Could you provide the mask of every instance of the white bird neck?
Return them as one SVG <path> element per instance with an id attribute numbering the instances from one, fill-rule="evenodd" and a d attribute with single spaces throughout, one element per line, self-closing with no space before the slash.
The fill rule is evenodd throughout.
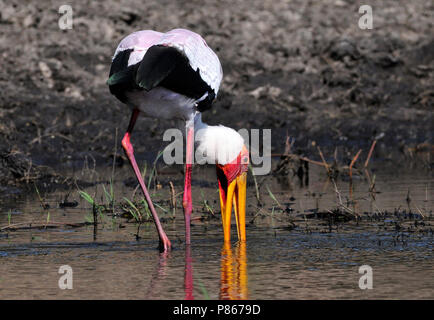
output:
<path id="1" fill-rule="evenodd" d="M 199 112 L 194 119 L 195 141 L 196 146 L 195 157 L 197 162 L 201 163 L 200 158 L 207 163 L 224 165 L 234 160 L 240 153 L 244 144 L 244 141 L 242 137 L 238 132 L 231 128 L 220 125 L 212 126 L 202 122 L 201 115 Z"/>

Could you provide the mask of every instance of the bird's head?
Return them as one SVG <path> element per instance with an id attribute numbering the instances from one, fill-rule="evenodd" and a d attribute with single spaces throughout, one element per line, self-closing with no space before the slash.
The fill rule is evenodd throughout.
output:
<path id="1" fill-rule="evenodd" d="M 246 239 L 245 232 L 246 190 L 246 182 L 249 160 L 249 154 L 248 150 L 245 146 L 243 137 L 234 129 L 223 126 L 210 126 L 201 122 L 200 115 L 195 120 L 196 136 L 195 138 L 198 145 L 195 155 L 203 155 L 208 163 L 216 163 L 216 169 L 218 182 L 224 234 L 225 241 L 230 241 L 230 231 L 232 206 L 234 206 L 235 215 L 237 224 L 238 239 L 243 241 Z"/>

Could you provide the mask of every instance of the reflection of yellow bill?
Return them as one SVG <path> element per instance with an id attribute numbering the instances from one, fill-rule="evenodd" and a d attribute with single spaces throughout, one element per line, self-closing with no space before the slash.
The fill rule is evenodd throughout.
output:
<path id="1" fill-rule="evenodd" d="M 229 241 L 224 243 L 221 254 L 221 269 L 220 292 L 219 298 L 224 299 L 233 300 L 248 299 L 247 274 L 246 244 L 247 243 L 243 241 L 239 241 L 234 251 L 234 255 Z"/>
<path id="2" fill-rule="evenodd" d="M 232 205 L 234 205 L 235 215 L 237 227 L 238 238 L 241 242 L 246 240 L 245 222 L 246 206 L 246 187 L 247 173 L 243 172 L 242 174 L 238 176 L 228 185 L 226 195 L 226 199 L 224 199 L 224 195 L 222 195 L 220 190 L 220 200 L 222 216 L 222 220 L 224 235 L 224 241 L 230 241 L 230 233 L 231 221 Z"/>

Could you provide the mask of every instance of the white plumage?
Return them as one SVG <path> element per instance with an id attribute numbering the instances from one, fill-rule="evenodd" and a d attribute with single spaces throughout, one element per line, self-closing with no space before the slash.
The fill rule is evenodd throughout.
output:
<path id="1" fill-rule="evenodd" d="M 206 163 L 211 164 L 219 164 L 224 165 L 233 161 L 240 153 L 244 144 L 244 141 L 242 137 L 238 132 L 231 128 L 220 125 L 216 126 L 211 126 L 201 121 L 201 114 L 197 114 L 195 120 L 195 136 L 196 150 L 195 154 L 197 163 L 202 164 Z"/>
<path id="2" fill-rule="evenodd" d="M 190 65 L 195 71 L 199 70 L 201 78 L 214 90 L 217 96 L 218 91 L 223 75 L 221 64 L 217 56 L 207 45 L 204 39 L 196 33 L 185 29 L 174 29 L 166 33 L 162 33 L 151 30 L 145 30 L 134 32 L 123 39 L 118 46 L 113 57 L 113 60 L 119 52 L 129 49 L 133 49 L 128 61 L 128 66 L 135 64 L 141 61 L 149 48 L 154 45 L 162 45 L 176 48 L 188 58 Z"/>
<path id="3" fill-rule="evenodd" d="M 148 117 L 168 120 L 171 119 L 177 119 L 186 121 L 194 117 L 196 100 L 185 96 L 162 87 L 156 87 L 149 91 L 141 90 L 143 91 L 134 91 L 126 92 L 130 108 L 138 108 L 144 115 Z"/>
<path id="4" fill-rule="evenodd" d="M 221 64 L 217 56 L 207 45 L 204 39 L 196 33 L 183 29 L 175 29 L 163 34 L 161 40 L 156 44 L 174 47 L 186 55 L 193 70 L 199 69 L 201 77 L 215 92 L 216 96 L 223 76 Z"/>
<path id="5" fill-rule="evenodd" d="M 133 49 L 128 62 L 128 66 L 135 64 L 141 61 L 147 50 L 158 41 L 163 33 L 151 30 L 141 30 L 133 33 L 125 37 L 119 44 L 113 56 L 113 61 L 119 52 L 129 49 Z"/>

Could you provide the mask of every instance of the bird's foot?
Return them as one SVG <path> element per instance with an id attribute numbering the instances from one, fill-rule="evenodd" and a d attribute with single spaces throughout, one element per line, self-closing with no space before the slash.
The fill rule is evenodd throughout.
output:
<path id="1" fill-rule="evenodd" d="M 171 250 L 171 243 L 167 236 L 166 235 L 162 235 L 164 236 L 160 237 L 160 241 L 159 246 L 160 252 L 167 252 Z"/>

